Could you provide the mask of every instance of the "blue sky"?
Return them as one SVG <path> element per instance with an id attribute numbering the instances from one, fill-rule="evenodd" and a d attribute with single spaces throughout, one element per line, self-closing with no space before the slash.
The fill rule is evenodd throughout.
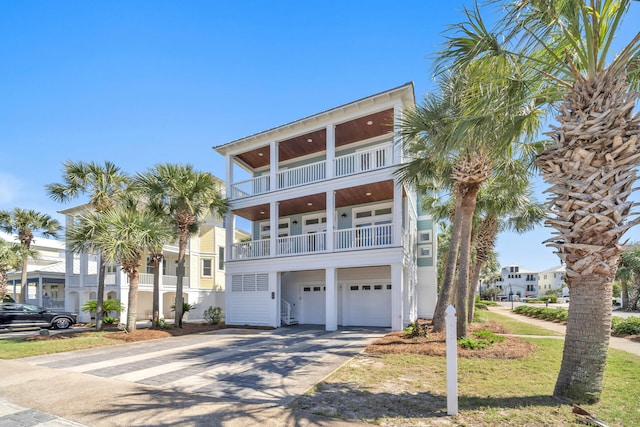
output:
<path id="1" fill-rule="evenodd" d="M 162 162 L 185 162 L 224 178 L 224 161 L 211 147 L 295 120 L 412 81 L 419 100 L 431 87 L 431 57 L 437 49 L 447 24 L 460 22 L 462 6 L 472 4 L 468 0 L 443 2 L 408 0 L 400 2 L 364 1 L 164 1 L 43 1 L 24 0 L 0 2 L 0 209 L 19 207 L 39 210 L 62 220 L 57 211 L 67 206 L 49 200 L 43 186 L 60 180 L 63 161 L 113 161 L 128 173 L 135 173 Z M 523 235 L 504 234 L 499 238 L 498 249 L 502 265 L 515 263 L 538 271 L 559 264 L 557 257 L 540 243 L 551 234 L 541 227 Z M 634 4 L 626 20 L 626 36 L 640 23 L 640 4 Z M 538 194 L 546 186 L 537 183 Z"/>

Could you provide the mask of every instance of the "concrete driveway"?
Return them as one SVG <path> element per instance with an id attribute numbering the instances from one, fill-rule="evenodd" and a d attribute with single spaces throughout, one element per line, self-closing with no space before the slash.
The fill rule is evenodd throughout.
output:
<path id="1" fill-rule="evenodd" d="M 340 421 L 290 413 L 283 407 L 350 359 L 374 339 L 386 333 L 383 329 L 349 328 L 330 333 L 315 327 L 298 326 L 270 331 L 230 329 L 199 335 L 193 335 L 21 359 L 17 361 L 0 361 L 3 377 L 0 398 L 15 404 L 93 426 L 149 425 L 341 425 Z"/>

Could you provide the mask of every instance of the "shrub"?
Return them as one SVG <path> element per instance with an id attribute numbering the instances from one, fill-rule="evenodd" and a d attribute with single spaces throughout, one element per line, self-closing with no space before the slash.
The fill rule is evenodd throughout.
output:
<path id="1" fill-rule="evenodd" d="M 206 309 L 203 315 L 204 320 L 209 324 L 217 324 L 221 322 L 222 318 L 222 309 L 219 307 L 215 307 L 215 308 L 210 306 L 210 307 Z"/>
<path id="2" fill-rule="evenodd" d="M 117 322 L 117 319 L 112 317 L 108 317 L 108 316 L 103 318 L 103 322 L 108 325 L 111 325 Z"/>
<path id="3" fill-rule="evenodd" d="M 180 320 L 182 321 L 182 319 L 186 313 L 196 308 L 196 305 L 194 304 L 190 304 L 186 302 L 183 302 L 183 307 Z M 171 305 L 171 311 L 174 311 L 175 313 L 175 304 Z"/>
<path id="4" fill-rule="evenodd" d="M 125 305 L 121 301 L 114 299 L 107 299 L 103 301 L 103 323 L 106 317 L 108 317 L 108 313 L 113 311 L 119 314 L 125 310 Z M 95 313 L 97 309 L 97 300 L 90 300 L 82 305 L 81 310 L 90 312 Z"/>
<path id="5" fill-rule="evenodd" d="M 566 321 L 568 313 L 566 309 L 560 308 L 553 308 L 530 306 L 523 306 L 515 307 L 514 312 L 516 313 L 538 318 L 546 320 L 555 320 Z"/>
<path id="6" fill-rule="evenodd" d="M 478 310 L 488 310 L 488 306 L 486 304 L 477 302 L 479 303 L 475 303 L 475 308 Z"/>
<path id="7" fill-rule="evenodd" d="M 489 330 L 484 329 L 480 329 L 472 333 L 473 337 L 460 338 L 458 341 L 459 346 L 465 349 L 476 350 L 481 350 L 488 347 L 492 346 L 496 343 L 503 342 L 505 338 L 497 335 L 493 332 Z"/>
<path id="8" fill-rule="evenodd" d="M 499 305 L 496 301 L 486 300 L 482 300 L 479 302 L 488 306 L 499 306 Z"/>
<path id="9" fill-rule="evenodd" d="M 428 336 L 428 329 L 427 325 L 419 325 L 417 321 L 410 324 L 403 330 L 405 338 L 413 338 L 422 336 L 424 337 Z"/>
<path id="10" fill-rule="evenodd" d="M 620 335 L 636 335 L 640 334 L 640 317 L 630 317 L 625 319 L 617 317 L 613 317 L 612 322 L 612 329 L 615 334 Z"/>

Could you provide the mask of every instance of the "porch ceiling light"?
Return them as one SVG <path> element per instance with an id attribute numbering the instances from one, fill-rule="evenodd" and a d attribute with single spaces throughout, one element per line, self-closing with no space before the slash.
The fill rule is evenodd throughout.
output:
<path id="1" fill-rule="evenodd" d="M 260 211 L 260 214 L 264 215 L 266 213 L 264 211 Z"/>
<path id="2" fill-rule="evenodd" d="M 262 157 L 264 154 L 262 152 L 258 152 L 258 156 Z"/>
<path id="3" fill-rule="evenodd" d="M 365 123 L 370 126 L 373 124 L 373 123 L 374 122 L 370 120 Z"/>
<path id="4" fill-rule="evenodd" d="M 314 204 L 312 202 L 308 202 L 307 205 L 307 206 L 311 206 Z"/>
<path id="5" fill-rule="evenodd" d="M 313 142 L 313 139 L 312 138 L 308 138 L 307 141 L 309 143 Z"/>
<path id="6" fill-rule="evenodd" d="M 373 194 L 370 192 L 366 192 L 365 194 L 366 196 L 370 196 Z"/>

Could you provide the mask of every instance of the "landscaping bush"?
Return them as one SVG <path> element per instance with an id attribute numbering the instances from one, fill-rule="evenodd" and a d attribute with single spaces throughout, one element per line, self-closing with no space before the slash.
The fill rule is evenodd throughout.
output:
<path id="1" fill-rule="evenodd" d="M 545 320 L 553 320 L 566 321 L 568 313 L 566 309 L 560 308 L 550 308 L 544 307 L 528 306 L 522 305 L 514 309 L 514 313 L 521 314 Z"/>
<path id="2" fill-rule="evenodd" d="M 219 307 L 215 307 L 215 308 L 210 306 L 210 307 L 206 309 L 203 315 L 204 320 L 209 324 L 217 324 L 221 322 L 222 318 L 222 309 Z"/>
<path id="3" fill-rule="evenodd" d="M 480 303 L 484 304 L 488 306 L 499 306 L 499 305 L 496 301 L 486 300 L 480 300 Z"/>
<path id="4" fill-rule="evenodd" d="M 428 336 L 428 325 L 421 325 L 417 323 L 419 322 L 414 322 L 410 324 L 403 330 L 405 338 L 426 337 Z"/>
<path id="5" fill-rule="evenodd" d="M 108 316 L 103 318 L 103 322 L 107 325 L 112 325 L 116 323 L 117 321 L 117 319 L 112 317 L 108 317 Z"/>
<path id="6" fill-rule="evenodd" d="M 469 337 L 463 338 L 458 339 L 458 344 L 461 348 L 473 350 L 481 350 L 488 347 L 492 346 L 496 343 L 503 342 L 505 338 L 497 335 L 493 332 L 489 330 L 484 329 L 480 329 L 472 333 L 473 337 Z"/>
<path id="7" fill-rule="evenodd" d="M 475 303 L 475 308 L 478 310 L 488 310 L 488 306 L 486 304 L 482 303 Z"/>
<path id="8" fill-rule="evenodd" d="M 632 317 L 626 318 L 612 317 L 612 330 L 615 334 L 620 335 L 636 335 L 640 334 L 640 317 Z"/>
<path id="9" fill-rule="evenodd" d="M 119 314 L 125 310 L 125 305 L 121 301 L 114 299 L 107 299 L 103 301 L 103 323 L 106 317 L 110 317 L 108 315 L 109 312 L 115 312 Z M 97 311 L 97 300 L 89 300 L 81 306 L 81 311 L 88 311 L 93 314 Z"/>

